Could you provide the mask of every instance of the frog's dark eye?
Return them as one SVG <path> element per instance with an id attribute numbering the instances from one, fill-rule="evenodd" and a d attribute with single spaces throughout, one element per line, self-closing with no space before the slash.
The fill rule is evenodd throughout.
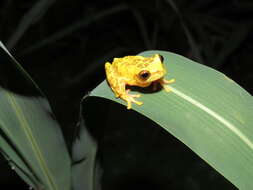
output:
<path id="1" fill-rule="evenodd" d="M 159 58 L 162 63 L 163 63 L 164 59 L 164 57 L 163 56 L 159 54 Z"/>
<path id="2" fill-rule="evenodd" d="M 139 78 L 144 81 L 148 79 L 150 76 L 150 72 L 146 70 L 142 70 L 144 71 L 141 71 L 138 75 Z"/>

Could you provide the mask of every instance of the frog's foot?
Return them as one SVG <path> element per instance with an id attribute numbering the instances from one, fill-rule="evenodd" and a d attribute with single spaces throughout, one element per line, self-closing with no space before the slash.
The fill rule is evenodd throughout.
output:
<path id="1" fill-rule="evenodd" d="M 164 79 L 162 81 L 163 84 L 170 84 L 175 82 L 175 79 L 168 80 Z"/>
<path id="2" fill-rule="evenodd" d="M 166 92 L 170 92 L 171 90 L 172 89 L 168 86 L 166 86 L 166 84 L 170 84 L 175 82 L 175 79 L 168 80 L 164 79 L 162 79 L 159 81 L 162 86 Z"/>
<path id="3" fill-rule="evenodd" d="M 141 97 L 141 95 L 139 94 L 129 94 L 130 90 L 128 89 L 127 88 L 126 93 L 123 97 L 122 95 L 122 99 L 124 99 L 127 103 L 127 109 L 131 109 L 132 108 L 132 104 L 131 104 L 132 102 L 138 105 L 142 105 L 144 103 L 136 100 L 134 99 L 137 98 Z"/>

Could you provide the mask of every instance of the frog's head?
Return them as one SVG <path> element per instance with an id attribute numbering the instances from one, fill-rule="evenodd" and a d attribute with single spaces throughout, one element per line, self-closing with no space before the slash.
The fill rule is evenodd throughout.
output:
<path id="1" fill-rule="evenodd" d="M 161 55 L 157 54 L 156 54 L 151 57 L 145 58 L 143 60 L 143 66 L 139 68 L 138 72 L 136 76 L 137 80 L 139 84 L 144 86 L 149 84 L 161 78 L 166 74 L 166 70 L 163 63 L 163 58 Z"/>

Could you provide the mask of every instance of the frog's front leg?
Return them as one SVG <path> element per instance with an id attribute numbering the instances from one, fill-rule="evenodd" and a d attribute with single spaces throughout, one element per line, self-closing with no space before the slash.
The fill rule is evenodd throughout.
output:
<path id="1" fill-rule="evenodd" d="M 132 104 L 131 104 L 132 102 L 138 105 L 142 105 L 144 103 L 136 100 L 134 99 L 137 98 L 141 97 L 141 95 L 139 94 L 129 94 L 130 90 L 128 89 L 124 92 L 126 93 L 120 96 L 120 97 L 127 102 L 127 109 L 131 109 L 132 108 Z"/>
<path id="2" fill-rule="evenodd" d="M 118 83 L 119 84 L 118 89 L 119 91 L 117 93 L 119 97 L 127 102 L 127 109 L 131 109 L 132 107 L 132 102 L 138 105 L 142 105 L 144 103 L 142 102 L 135 100 L 135 98 L 138 98 L 142 95 L 138 94 L 130 94 L 130 89 L 127 89 L 126 91 L 126 84 L 124 80 L 123 80 Z"/>
<path id="3" fill-rule="evenodd" d="M 130 90 L 126 90 L 126 83 L 127 83 L 125 78 L 118 75 L 118 73 L 117 73 L 109 62 L 108 61 L 105 65 L 107 80 L 109 82 L 110 86 L 114 93 L 116 97 L 116 98 L 120 98 L 127 102 L 127 109 L 131 109 L 132 107 L 131 102 L 138 104 L 136 105 L 140 105 L 143 103 L 134 99 L 137 98 L 141 96 L 140 94 L 129 94 Z"/>
<path id="4" fill-rule="evenodd" d="M 114 93 L 116 97 L 116 98 L 120 98 L 127 102 L 127 109 L 131 109 L 132 107 L 132 102 L 137 104 L 138 105 L 142 105 L 143 103 L 139 101 L 135 100 L 135 98 L 138 98 L 142 95 L 138 94 L 130 94 L 130 89 L 127 89 L 126 91 L 126 83 L 124 79 L 115 77 L 117 78 L 114 78 L 113 83 L 111 86 Z"/>
<path id="5" fill-rule="evenodd" d="M 166 86 L 166 84 L 170 84 L 175 82 L 175 79 L 168 80 L 161 78 L 163 79 L 161 79 L 158 81 L 164 89 L 166 92 L 170 92 L 171 90 L 172 89 L 168 86 Z"/>

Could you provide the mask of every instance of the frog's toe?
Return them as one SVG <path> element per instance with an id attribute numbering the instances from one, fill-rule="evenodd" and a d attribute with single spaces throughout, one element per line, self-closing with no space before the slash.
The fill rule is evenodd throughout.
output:
<path id="1" fill-rule="evenodd" d="M 131 101 L 127 101 L 127 109 L 131 109 L 132 108 L 131 103 Z"/>
<path id="2" fill-rule="evenodd" d="M 170 87 L 168 86 L 163 85 L 164 90 L 167 92 L 171 92 L 172 91 Z"/>
<path id="3" fill-rule="evenodd" d="M 140 101 L 138 101 L 133 98 L 132 101 L 134 103 L 138 105 L 142 105 L 144 103 Z"/>
<path id="4" fill-rule="evenodd" d="M 130 96 L 134 98 L 138 98 L 141 97 L 141 94 L 131 94 Z"/>
<path id="5" fill-rule="evenodd" d="M 141 94 L 129 94 L 130 90 L 131 89 L 127 89 L 126 92 L 129 97 L 137 98 L 141 97 Z"/>
<path id="6" fill-rule="evenodd" d="M 170 84 L 175 82 L 175 79 L 165 80 L 167 79 L 163 79 L 159 81 L 161 85 L 162 85 L 164 90 L 167 92 L 171 92 L 172 91 L 170 87 L 168 86 L 166 86 L 166 84 Z"/>
<path id="7" fill-rule="evenodd" d="M 175 79 L 171 79 L 169 80 L 163 79 L 162 83 L 165 84 L 170 84 L 175 82 Z"/>
<path id="8" fill-rule="evenodd" d="M 142 106 L 143 102 L 137 101 L 133 102 L 140 106 L 141 104 Z"/>
<path id="9" fill-rule="evenodd" d="M 143 102 L 135 100 L 131 95 L 129 98 L 128 96 L 127 103 L 127 109 L 131 109 L 132 107 L 132 103 L 131 105 L 132 102 L 138 105 L 142 105 L 143 103 Z"/>

